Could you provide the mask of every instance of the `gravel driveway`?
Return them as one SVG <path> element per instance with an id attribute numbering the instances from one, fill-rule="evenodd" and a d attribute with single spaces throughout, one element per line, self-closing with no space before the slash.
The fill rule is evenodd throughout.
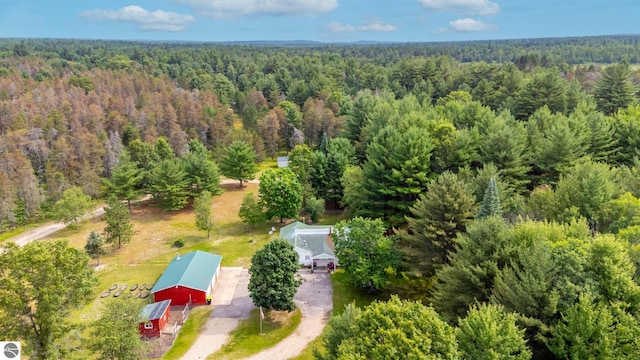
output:
<path id="1" fill-rule="evenodd" d="M 189 350 L 181 359 L 185 360 L 204 359 L 221 348 L 228 340 L 228 335 L 238 324 L 240 320 L 248 318 L 250 312 L 255 308 L 248 292 L 249 275 L 248 270 L 239 268 L 222 268 L 219 282 L 214 290 L 213 297 L 214 308 L 204 330 Z M 300 275 L 303 281 L 295 297 L 296 304 L 300 307 L 302 314 L 302 320 L 297 329 L 288 337 L 273 347 L 249 358 L 253 360 L 274 359 L 286 359 L 298 355 L 307 345 L 311 341 L 320 335 L 329 318 L 332 307 L 332 291 L 330 279 L 327 273 L 317 272 L 312 274 L 307 270 L 301 270 Z M 232 297 L 227 294 L 234 283 L 237 284 Z"/>

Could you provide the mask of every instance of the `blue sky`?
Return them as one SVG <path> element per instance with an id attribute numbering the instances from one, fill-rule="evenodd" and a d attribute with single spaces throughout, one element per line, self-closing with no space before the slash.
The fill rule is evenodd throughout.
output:
<path id="1" fill-rule="evenodd" d="M 329 42 L 374 41 L 419 42 L 548 37 L 639 33 L 640 1 L 634 0 L 427 0 L 112 0 L 73 1 L 64 0 L 0 0 L 0 37 L 154 40 L 229 41 L 265 40 L 311 40 Z"/>

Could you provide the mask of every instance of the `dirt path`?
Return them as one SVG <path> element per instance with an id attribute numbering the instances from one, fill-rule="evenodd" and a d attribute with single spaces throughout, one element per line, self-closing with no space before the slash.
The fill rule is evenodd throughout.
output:
<path id="1" fill-rule="evenodd" d="M 300 273 L 303 279 L 303 283 L 295 297 L 296 304 L 300 307 L 302 314 L 302 319 L 300 324 L 296 330 L 289 336 L 274 346 L 255 355 L 244 360 L 283 359 L 288 359 L 297 356 L 307 347 L 308 343 L 312 341 L 320 335 L 329 318 L 332 307 L 332 291 L 330 279 L 327 273 L 315 273 L 311 274 L 308 270 L 302 270 Z"/>

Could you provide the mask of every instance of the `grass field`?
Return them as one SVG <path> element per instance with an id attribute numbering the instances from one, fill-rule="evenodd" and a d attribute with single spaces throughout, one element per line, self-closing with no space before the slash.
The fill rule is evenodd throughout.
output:
<path id="1" fill-rule="evenodd" d="M 98 297 L 112 285 L 154 284 L 177 252 L 184 254 L 196 250 L 208 251 L 223 255 L 222 266 L 249 267 L 252 254 L 269 240 L 278 236 L 268 234 L 272 226 L 277 228 L 281 225 L 276 221 L 259 226 L 252 229 L 242 223 L 237 214 L 244 196 L 247 192 L 257 193 L 259 184 L 249 183 L 242 188 L 235 184 L 222 185 L 226 192 L 214 198 L 213 211 L 216 226 L 208 240 L 206 233 L 196 229 L 194 215 L 190 206 L 180 211 L 165 212 L 148 201 L 138 203 L 133 206 L 131 219 L 136 233 L 130 243 L 124 244 L 121 249 L 114 249 L 99 261 L 91 260 L 91 264 L 95 267 L 98 281 L 93 300 L 73 313 L 74 322 L 84 326 L 99 318 L 103 304 L 110 299 Z M 298 310 L 291 316 L 277 318 L 270 322 L 265 322 L 265 335 L 255 335 L 251 319 L 240 326 L 238 332 L 233 334 L 234 340 L 220 352 L 226 358 L 231 359 L 258 352 L 273 345 L 295 330 L 302 316 Z M 181 357 L 196 339 L 201 327 L 206 322 L 207 314 L 200 314 L 196 308 L 182 330 L 171 351 L 164 355 L 164 359 L 176 359 Z M 102 232 L 105 224 L 101 218 L 96 218 L 80 223 L 76 229 L 66 228 L 42 240 L 66 239 L 74 248 L 83 249 L 91 231 Z M 322 220 L 331 224 L 341 217 L 341 212 L 331 212 Z M 186 245 L 181 248 L 175 248 L 171 245 L 180 238 Z M 274 162 L 261 165 L 261 170 L 276 166 Z M 150 298 L 138 301 L 151 302 Z"/>

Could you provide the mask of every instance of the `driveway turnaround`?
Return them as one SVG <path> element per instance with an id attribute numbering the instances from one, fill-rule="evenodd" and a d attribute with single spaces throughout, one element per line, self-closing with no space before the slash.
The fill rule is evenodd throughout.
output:
<path id="1" fill-rule="evenodd" d="M 328 321 L 333 307 L 332 300 L 332 290 L 330 278 L 326 272 L 322 272 L 310 273 L 309 270 L 301 270 L 300 272 L 303 282 L 296 295 L 295 300 L 302 313 L 302 319 L 300 324 L 296 330 L 289 336 L 274 346 L 251 357 L 247 358 L 249 360 L 258 360 L 271 359 L 275 360 L 292 358 L 298 355 L 307 347 L 308 343 L 312 341 L 321 334 L 324 327 Z"/>
<path id="2" fill-rule="evenodd" d="M 248 289 L 249 275 L 247 270 L 240 268 L 230 268 L 222 267 L 220 277 L 213 293 L 212 304 L 214 308 L 204 330 L 189 350 L 182 358 L 182 360 L 204 359 L 211 354 L 219 350 L 228 340 L 230 332 L 237 327 L 240 320 L 248 318 L 250 313 L 255 307 L 249 295 Z M 332 288 L 328 273 L 311 273 L 307 270 L 301 270 L 300 275 L 303 282 L 295 297 L 296 304 L 300 307 L 302 314 L 302 320 L 297 329 L 289 336 L 273 347 L 248 358 L 252 360 L 261 360 L 268 359 L 273 360 L 286 359 L 296 356 L 308 346 L 306 345 L 320 335 L 329 318 L 332 307 Z M 229 296 L 233 288 L 233 297 Z"/>

